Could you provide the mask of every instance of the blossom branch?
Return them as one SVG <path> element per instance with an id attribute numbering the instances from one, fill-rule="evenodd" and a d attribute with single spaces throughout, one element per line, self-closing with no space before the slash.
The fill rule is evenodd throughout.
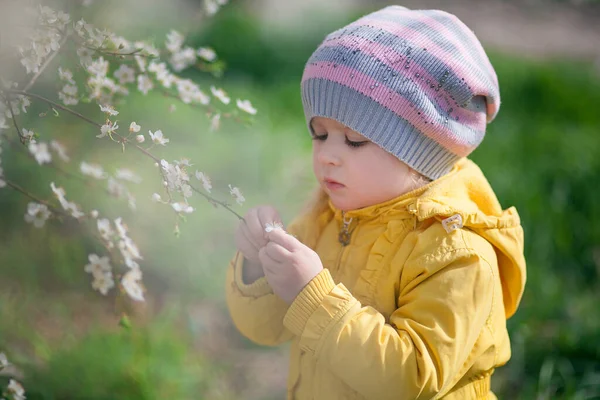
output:
<path id="1" fill-rule="evenodd" d="M 50 55 L 39 69 L 38 71 L 31 79 L 24 88 L 23 91 L 28 91 L 34 84 L 48 66 L 60 51 L 63 47 L 69 37 L 70 33 L 66 33 L 63 37 L 59 45 L 59 48 Z"/>
<path id="2" fill-rule="evenodd" d="M 26 96 L 45 102 L 53 107 L 57 108 L 70 113 L 99 128 L 103 126 L 67 107 L 65 107 L 42 96 L 24 91 L 12 90 L 9 93 L 20 94 Z M 227 203 L 218 200 L 212 197 L 207 195 L 196 188 L 192 187 L 193 190 L 200 194 L 213 204 L 218 204 L 233 214 L 240 219 L 244 220 L 240 215 L 230 208 Z M 160 163 L 160 159 L 153 155 L 148 151 L 140 146 L 132 142 L 128 139 L 116 133 L 114 133 L 120 140 L 121 144 L 129 143 L 135 146 L 140 151 L 158 163 Z"/>
<path id="3" fill-rule="evenodd" d="M 57 214 L 67 217 L 72 217 L 72 216 L 54 206 L 50 203 L 46 201 L 40 199 L 34 195 L 28 192 L 24 189 L 18 185 L 11 181 L 3 177 L 3 181 L 10 187 L 14 190 L 37 202 L 46 206 L 50 209 Z"/>

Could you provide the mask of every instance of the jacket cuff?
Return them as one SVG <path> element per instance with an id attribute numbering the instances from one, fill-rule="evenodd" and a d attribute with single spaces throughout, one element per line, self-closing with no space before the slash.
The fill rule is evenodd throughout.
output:
<path id="1" fill-rule="evenodd" d="M 243 280 L 244 256 L 238 252 L 235 257 L 233 266 L 234 270 L 234 281 L 242 295 L 249 297 L 260 297 L 268 294 L 272 294 L 273 292 L 265 277 L 260 278 L 250 284 L 246 284 Z"/>
<path id="2" fill-rule="evenodd" d="M 285 316 L 283 322 L 286 327 L 297 336 L 301 336 L 308 320 L 321 304 L 323 299 L 335 288 L 335 284 L 328 269 L 323 269 L 320 273 L 311 280 L 303 289 L 292 303 Z"/>

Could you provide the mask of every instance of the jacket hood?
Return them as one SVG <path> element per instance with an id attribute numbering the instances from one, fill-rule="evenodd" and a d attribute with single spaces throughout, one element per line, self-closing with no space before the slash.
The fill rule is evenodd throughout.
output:
<path id="1" fill-rule="evenodd" d="M 526 265 L 524 255 L 524 235 L 517 210 L 513 207 L 503 210 L 493 190 L 480 169 L 475 163 L 465 158 L 458 162 L 452 172 L 426 186 L 425 190 L 416 198 L 414 203 L 410 205 L 419 220 L 424 220 L 433 217 L 442 220 L 457 214 L 461 215 L 463 228 L 471 229 L 492 244 L 496 252 L 503 291 L 503 296 L 506 318 L 511 317 L 515 312 L 521 300 L 526 280 Z"/>

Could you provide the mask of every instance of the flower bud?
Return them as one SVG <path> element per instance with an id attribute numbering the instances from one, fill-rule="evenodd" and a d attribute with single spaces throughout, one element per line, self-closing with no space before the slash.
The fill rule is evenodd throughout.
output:
<path id="1" fill-rule="evenodd" d="M 142 135 L 137 135 L 136 137 L 136 141 L 139 143 L 143 143 L 145 141 L 145 137 Z"/>

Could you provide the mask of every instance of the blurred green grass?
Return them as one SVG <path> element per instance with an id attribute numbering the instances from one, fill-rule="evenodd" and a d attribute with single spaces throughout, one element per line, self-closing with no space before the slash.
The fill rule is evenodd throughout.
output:
<path id="1" fill-rule="evenodd" d="M 519 312 L 508 321 L 513 349 L 513 359 L 494 374 L 493 385 L 500 399 L 600 399 L 600 204 L 600 133 L 600 79 L 591 66 L 563 60 L 525 61 L 516 56 L 493 52 L 489 53 L 500 80 L 502 104 L 498 118 L 489 127 L 485 141 L 472 155 L 489 179 L 504 207 L 517 206 L 525 229 L 528 282 Z M 213 178 L 214 194 L 221 199 L 229 199 L 227 184 L 241 187 L 247 199 L 245 207 L 233 206 L 242 215 L 247 208 L 264 202 L 278 206 L 287 222 L 303 203 L 313 184 L 310 160 L 310 141 L 305 127 L 299 93 L 299 83 L 304 63 L 324 34 L 349 21 L 323 18 L 320 28 L 297 34 L 269 31 L 235 7 L 225 9 L 206 28 L 189 39 L 195 45 L 211 43 L 229 66 L 222 85 L 235 98 L 249 98 L 259 110 L 256 123 L 248 129 L 226 120 L 219 132 L 208 132 L 209 119 L 200 111 L 181 104 L 173 114 L 167 111 L 171 101 L 159 96 L 132 95 L 125 104 L 117 105 L 123 126 L 136 119 L 144 131 L 162 129 L 172 143 L 153 152 L 169 161 L 185 157 Z M 77 226 L 54 223 L 40 231 L 22 222 L 28 200 L 5 190 L 0 197 L 0 213 L 4 228 L 0 235 L 0 348 L 15 348 L 33 356 L 36 362 L 20 357 L 26 371 L 25 386 L 40 399 L 66 398 L 64 378 L 89 367 L 89 377 L 78 382 L 71 398 L 103 398 L 108 387 L 122 394 L 121 398 L 153 398 L 166 394 L 183 399 L 193 385 L 206 394 L 211 388 L 211 366 L 200 358 L 188 371 L 186 352 L 192 350 L 190 340 L 178 340 L 182 333 L 167 326 L 170 317 L 159 313 L 152 325 L 133 334 L 98 327 L 58 344 L 49 342 L 35 320 L 26 318 L 26 310 L 49 301 L 61 301 L 61 293 L 90 291 L 88 276 L 82 271 L 89 253 L 102 251 L 93 241 L 82 236 Z M 26 121 L 43 135 L 57 138 L 73 149 L 87 148 L 81 159 L 74 159 L 68 168 L 77 173 L 79 160 L 99 162 L 108 170 L 127 166 L 145 178 L 140 186 L 129 185 L 138 198 L 138 212 L 127 210 L 126 201 L 118 202 L 104 196 L 102 187 L 87 187 L 56 176 L 53 171 L 34 165 L 19 150 L 3 155 L 5 172 L 44 198 L 50 198 L 49 180 L 54 179 L 67 189 L 67 198 L 82 204 L 92 199 L 103 216 L 123 216 L 144 256 L 143 268 L 149 297 L 170 293 L 168 309 L 181 314 L 181 305 L 205 300 L 215 303 L 224 314 L 223 289 L 224 270 L 234 249 L 232 239 L 237 217 L 196 198 L 196 211 L 181 227 L 181 237 L 173 236 L 174 216 L 167 206 L 151 203 L 150 195 L 161 190 L 153 162 L 136 154 L 121 154 L 119 146 L 96 140 L 88 127 L 64 114 L 48 129 L 36 119 Z M 48 308 L 67 333 L 79 324 L 57 306 Z M 215 81 L 193 71 L 187 75 L 203 82 L 205 89 Z M 138 347 L 159 349 L 139 359 L 132 357 Z M 185 379 L 173 386 L 169 377 L 178 370 Z M 107 355 L 116 359 L 114 369 L 105 370 Z M 110 382 L 103 386 L 93 377 L 107 374 Z M 89 292 L 88 298 L 101 297 Z M 24 301 L 30 308 L 19 308 Z"/>

